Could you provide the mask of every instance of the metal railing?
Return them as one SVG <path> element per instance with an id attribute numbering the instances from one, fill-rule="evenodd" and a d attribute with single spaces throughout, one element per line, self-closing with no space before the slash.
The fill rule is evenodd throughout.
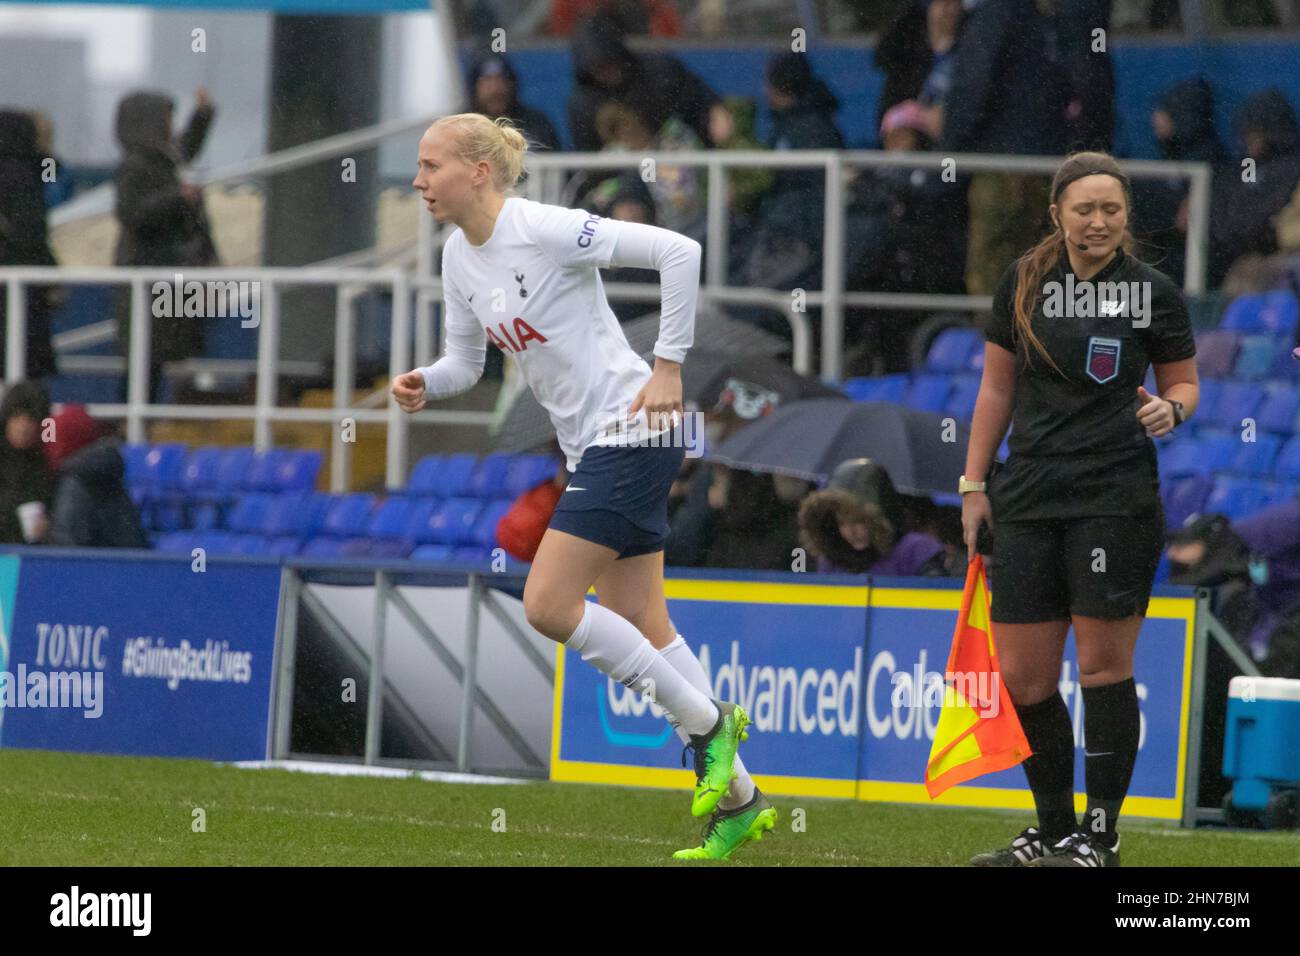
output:
<path id="1" fill-rule="evenodd" d="M 1008 171 L 1051 175 L 1060 164 L 1060 157 L 858 151 L 760 151 L 705 150 L 673 152 L 538 153 L 529 157 L 530 176 L 519 187 L 523 196 L 558 205 L 569 173 L 580 170 L 641 168 L 643 161 L 707 169 L 707 220 L 702 305 L 745 305 L 769 309 L 790 324 L 794 369 L 832 383 L 842 380 L 845 307 L 977 312 L 988 309 L 990 296 L 845 292 L 845 178 L 853 169 L 950 167 L 957 173 Z M 0 268 L 8 303 L 5 381 L 17 381 L 25 373 L 27 284 L 128 284 L 132 291 L 127 403 L 92 405 L 92 415 L 126 420 L 128 440 L 143 442 L 148 419 L 252 419 L 256 446 L 268 447 L 275 421 L 386 422 L 388 427 L 386 474 L 390 486 L 405 482 L 409 419 L 390 401 L 386 410 L 349 404 L 354 370 L 352 305 L 360 290 L 380 288 L 393 294 L 389 369 L 395 377 L 421 362 L 432 360 L 440 344 L 433 313 L 442 288 L 434 267 L 435 253 L 449 230 L 438 231 L 431 216 L 421 214 L 416 234 L 414 277 L 399 269 L 377 270 L 318 265 L 294 268 L 185 268 L 185 280 L 258 281 L 264 298 L 258 328 L 256 401 L 253 406 L 153 405 L 146 401 L 150 315 L 145 306 L 145 283 L 175 278 L 177 267 L 121 268 Z M 821 350 L 814 368 L 812 318 L 796 308 L 790 290 L 728 286 L 729 240 L 728 171 L 748 168 L 778 169 L 821 168 L 825 177 L 821 289 L 804 290 L 803 305 L 820 310 Z M 334 407 L 330 409 L 282 408 L 274 403 L 280 373 L 278 292 L 286 286 L 334 286 L 340 291 L 335 317 Z M 1211 169 L 1206 164 L 1122 160 L 1120 167 L 1133 178 L 1188 177 L 1190 186 L 1184 289 L 1189 295 L 1204 292 Z M 210 183 L 291 170 L 422 128 L 426 119 L 385 123 L 219 170 Z M 413 419 L 420 424 L 487 425 L 495 419 L 491 412 L 425 410 Z M 658 283 L 612 283 L 605 288 L 612 300 L 660 301 Z M 352 455 L 336 428 L 331 458 L 334 490 L 346 489 Z"/>

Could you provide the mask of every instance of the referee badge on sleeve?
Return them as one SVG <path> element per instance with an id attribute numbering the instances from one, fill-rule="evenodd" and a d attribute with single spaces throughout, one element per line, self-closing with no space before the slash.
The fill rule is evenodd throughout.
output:
<path id="1" fill-rule="evenodd" d="M 1097 336 L 1089 337 L 1086 364 L 1086 371 L 1089 377 L 1100 384 L 1106 384 L 1118 375 L 1121 340 Z"/>

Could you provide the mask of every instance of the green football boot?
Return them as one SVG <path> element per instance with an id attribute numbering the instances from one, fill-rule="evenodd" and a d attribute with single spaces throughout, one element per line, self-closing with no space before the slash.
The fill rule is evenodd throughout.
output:
<path id="1" fill-rule="evenodd" d="M 704 735 L 690 734 L 691 741 L 683 751 L 683 766 L 685 766 L 685 749 L 693 749 L 696 779 L 691 811 L 694 817 L 707 816 L 715 810 L 718 802 L 727 791 L 734 772 L 734 759 L 740 742 L 748 738 L 745 728 L 751 721 L 739 705 L 714 700 L 719 712 L 718 721 L 710 732 Z"/>
<path id="2" fill-rule="evenodd" d="M 772 830 L 777 820 L 777 811 L 756 786 L 753 796 L 749 802 L 741 806 L 727 810 L 716 809 L 704 830 L 701 846 L 675 851 L 673 859 L 702 859 L 725 860 L 747 843 L 761 841 L 764 832 Z"/>

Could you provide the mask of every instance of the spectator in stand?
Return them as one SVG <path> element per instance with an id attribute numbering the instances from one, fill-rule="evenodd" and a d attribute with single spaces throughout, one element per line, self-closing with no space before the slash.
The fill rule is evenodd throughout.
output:
<path id="1" fill-rule="evenodd" d="M 1161 99 L 1151 115 L 1151 124 L 1162 158 L 1172 161 L 1206 162 L 1218 172 L 1230 159 L 1215 130 L 1213 90 L 1204 78 L 1196 76 L 1176 84 Z M 1189 185 L 1185 177 L 1174 177 L 1167 180 L 1139 180 L 1134 183 L 1135 205 L 1135 220 L 1144 227 L 1142 238 L 1163 250 L 1164 254 L 1154 265 L 1180 284 L 1184 277 Z"/>
<path id="2" fill-rule="evenodd" d="M 1300 498 L 1292 498 L 1233 523 L 1223 514 L 1195 515 L 1169 537 L 1167 553 L 1170 566 L 1170 583 L 1215 588 L 1215 616 L 1258 664 L 1263 675 L 1300 679 Z"/>
<path id="3" fill-rule="evenodd" d="M 915 100 L 927 106 L 942 104 L 951 81 L 953 60 L 952 53 L 959 31 L 962 14 L 962 0 L 912 0 L 906 3 L 884 32 L 874 50 L 874 64 L 886 77 L 878 111 L 877 126 L 881 126 L 888 111 L 901 102 Z"/>
<path id="4" fill-rule="evenodd" d="M 0 266 L 57 266 L 49 245 L 46 218 L 47 209 L 42 173 L 45 156 L 38 146 L 37 124 L 30 113 L 8 110 L 0 112 Z M 51 314 L 53 310 L 55 290 L 50 287 L 27 285 L 26 289 L 26 378 L 38 381 L 57 372 L 51 337 Z M 0 293 L 0 372 L 6 354 L 8 289 Z"/>
<path id="5" fill-rule="evenodd" d="M 945 154 L 976 152 L 1004 154 L 1052 155 L 1064 152 L 1066 140 L 1066 77 L 1053 68 L 1049 55 L 1047 26 L 1032 0 L 967 0 L 966 13 L 954 52 L 952 83 L 942 108 L 933 114 L 930 134 Z M 968 196 L 970 219 L 966 275 L 967 291 L 972 294 L 990 295 L 1008 265 L 1038 240 L 1045 228 L 1046 209 L 1050 203 L 1048 178 L 1040 174 L 1004 173 L 979 173 L 972 176 Z"/>
<path id="6" fill-rule="evenodd" d="M 120 230 L 113 264 L 121 266 L 212 266 L 217 261 L 200 186 L 181 182 L 179 168 L 193 160 L 201 149 L 216 110 L 205 89 L 198 90 L 196 108 L 184 132 L 176 138 L 172 130 L 174 103 L 168 95 L 151 92 L 132 92 L 119 103 L 116 118 L 116 135 L 124 157 L 115 174 L 116 212 Z M 162 364 L 198 355 L 203 351 L 205 318 L 177 316 L 151 319 L 150 400 L 160 401 Z M 116 314 L 121 353 L 128 357 L 131 333 L 129 288 L 119 289 Z"/>
<path id="7" fill-rule="evenodd" d="M 468 83 L 473 100 L 472 111 L 479 112 L 494 120 L 503 116 L 509 118 L 530 143 L 548 150 L 561 150 L 559 137 L 549 119 L 541 112 L 519 101 L 517 73 L 507 58 L 500 53 L 489 53 L 478 58 L 469 70 Z"/>
<path id="8" fill-rule="evenodd" d="M 772 190 L 765 198 L 758 212 L 759 224 L 743 277 L 745 284 L 773 288 L 820 288 L 821 252 L 824 236 L 825 173 L 820 167 L 808 169 L 777 169 Z M 776 55 L 769 61 L 766 73 L 766 94 L 773 121 L 767 145 L 774 150 L 843 149 L 845 143 L 832 115 L 840 108 L 837 96 L 813 73 L 806 54 L 789 52 Z M 788 336 L 789 324 L 777 323 L 772 330 Z"/>
<path id="9" fill-rule="evenodd" d="M 952 557 L 937 538 L 923 532 L 904 532 L 905 514 L 901 499 L 884 469 L 867 459 L 853 459 L 838 466 L 826 488 L 812 493 L 803 500 L 799 510 L 800 541 L 818 561 L 817 570 L 824 573 L 839 572 L 905 576 L 948 576 L 952 574 Z"/>
<path id="10" fill-rule="evenodd" d="M 1096 150 L 1110 152 L 1113 146 L 1115 115 L 1115 82 L 1110 50 L 1112 0 L 1055 0 L 1058 59 L 1065 71 L 1068 86 L 1066 112 L 1068 124 L 1067 145 L 1069 151 Z"/>
<path id="11" fill-rule="evenodd" d="M 149 544 L 137 510 L 125 486 L 125 463 L 117 436 L 88 414 L 83 406 L 69 405 L 53 418 L 54 441 L 44 444 L 46 459 L 57 478 L 49 540 L 52 545 L 84 547 L 148 548 Z"/>
<path id="12" fill-rule="evenodd" d="M 23 381 L 9 386 L 0 402 L 0 420 L 3 424 L 3 433 L 0 437 L 0 544 L 44 543 L 49 531 L 49 513 L 54 495 L 54 476 L 41 450 L 42 430 L 50 412 L 49 400 L 43 388 L 37 382 Z"/>
<path id="13" fill-rule="evenodd" d="M 625 35 L 648 35 L 656 37 L 682 37 L 682 21 L 674 0 L 552 0 L 549 31 L 552 36 L 568 37 L 581 19 L 603 12 L 620 25 Z"/>
<path id="14" fill-rule="evenodd" d="M 807 488 L 807 482 L 727 467 L 698 458 L 687 458 L 669 496 L 670 535 L 665 555 L 666 565 L 744 569 L 790 570 L 797 539 L 797 502 Z M 718 447 L 735 432 L 771 408 L 737 401 L 737 396 L 724 394 L 706 422 L 706 448 Z"/>
<path id="15" fill-rule="evenodd" d="M 1222 169 L 1212 188 L 1212 207 L 1210 219 L 1210 287 L 1218 287 L 1234 260 L 1246 254 L 1270 255 L 1278 250 L 1274 217 L 1287 206 L 1300 183 L 1300 138 L 1295 110 L 1280 89 L 1269 89 L 1251 96 L 1240 108 L 1235 125 L 1244 152 L 1241 158 Z"/>
<path id="16" fill-rule="evenodd" d="M 669 117 L 676 114 L 707 146 L 725 142 L 733 133 L 733 120 L 718 95 L 671 54 L 636 54 L 626 46 L 619 25 L 606 15 L 596 15 L 582 22 L 574 34 L 571 47 L 577 85 L 568 102 L 569 133 L 576 151 L 596 151 L 602 148 L 595 119 L 601 105 L 612 100 L 626 104 L 640 112 L 649 130 L 660 130 Z"/>
<path id="17" fill-rule="evenodd" d="M 935 293 L 963 293 L 966 237 L 966 175 L 947 182 L 940 169 L 894 167 L 862 170 L 851 185 L 846 219 L 848 259 L 846 263 L 847 287 L 853 291 Z M 926 314 L 913 310 L 852 312 L 849 323 L 851 337 L 873 356 L 873 374 L 908 371 L 911 363 L 911 337 Z M 890 109 L 880 130 L 884 149 L 920 152 L 931 149 L 921 105 L 908 100 Z"/>
<path id="18" fill-rule="evenodd" d="M 645 184 L 654 200 L 656 224 L 703 242 L 706 237 L 707 200 L 705 171 L 691 167 L 674 165 L 661 159 L 656 163 L 653 178 Z M 602 105 L 597 114 L 598 133 L 606 149 L 631 151 L 643 154 L 703 149 L 704 145 L 689 127 L 675 116 L 670 116 L 658 131 L 651 131 L 646 125 L 641 113 L 621 103 L 611 102 Z"/>

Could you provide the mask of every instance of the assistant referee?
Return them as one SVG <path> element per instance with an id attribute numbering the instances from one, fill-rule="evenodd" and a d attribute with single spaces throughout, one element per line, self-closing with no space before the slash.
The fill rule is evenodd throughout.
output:
<path id="1" fill-rule="evenodd" d="M 991 607 L 1002 673 L 1033 754 L 1023 765 L 1037 808 L 1038 826 L 1027 828 L 1005 848 L 973 858 L 979 866 L 1118 866 L 1117 819 L 1132 776 L 1139 740 L 1139 709 L 1133 673 L 1134 649 L 1162 548 L 1164 527 L 1153 438 L 1167 434 L 1193 414 L 1199 395 L 1194 343 L 1184 299 L 1172 280 L 1132 256 L 1130 184 L 1113 158 L 1101 152 L 1070 155 L 1057 170 L 1050 189 L 1052 232 L 1007 269 L 997 288 L 986 329 L 985 363 L 961 482 L 963 531 L 971 560 L 982 523 L 992 531 L 990 570 Z M 1067 630 L 1074 625 L 1084 706 L 1087 809 L 1081 824 L 1074 810 L 1074 738 L 1070 714 L 1058 690 Z M 1008 462 L 990 476 L 991 464 L 1010 422 Z M 1143 389 L 1148 363 L 1154 367 L 1158 396 Z"/>

